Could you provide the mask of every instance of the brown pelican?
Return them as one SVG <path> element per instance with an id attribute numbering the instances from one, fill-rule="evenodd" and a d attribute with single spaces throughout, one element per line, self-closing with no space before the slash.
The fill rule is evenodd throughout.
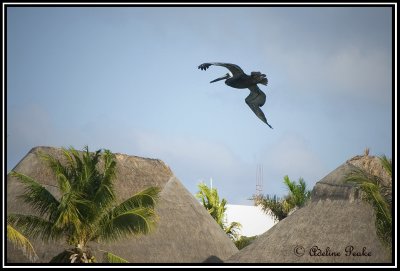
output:
<path id="1" fill-rule="evenodd" d="M 265 74 L 261 74 L 260 72 L 251 72 L 250 76 L 244 73 L 242 69 L 238 66 L 234 64 L 224 63 L 203 63 L 197 67 L 202 70 L 207 70 L 211 65 L 222 66 L 227 68 L 230 72 L 225 75 L 224 76 L 211 81 L 210 83 L 216 82 L 225 79 L 225 84 L 231 87 L 241 89 L 248 88 L 250 91 L 249 97 L 248 95 L 245 100 L 247 104 L 252 110 L 256 115 L 259 118 L 271 128 L 273 127 L 268 123 L 264 114 L 260 108 L 264 105 L 266 99 L 266 95 L 258 88 L 257 84 L 268 85 L 268 80 Z"/>

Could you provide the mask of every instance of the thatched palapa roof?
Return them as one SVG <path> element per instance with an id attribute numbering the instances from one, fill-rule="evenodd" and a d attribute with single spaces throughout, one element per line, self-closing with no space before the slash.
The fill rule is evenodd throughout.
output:
<path id="1" fill-rule="evenodd" d="M 304 207 L 299 209 L 278 223 L 265 233 L 259 237 L 250 245 L 241 250 L 226 261 L 232 263 L 387 263 L 391 262 L 391 253 L 382 245 L 376 233 L 374 210 L 369 204 L 362 200 L 359 192 L 354 185 L 343 182 L 346 174 L 356 167 L 367 169 L 372 173 L 380 176 L 389 182 L 390 178 L 385 173 L 377 157 L 357 156 L 341 165 L 317 183 L 312 192 L 311 202 Z"/>
<path id="2" fill-rule="evenodd" d="M 205 209 L 181 183 L 174 175 L 168 166 L 160 160 L 137 157 L 120 154 L 116 154 L 117 166 L 117 175 L 115 184 L 118 200 L 122 201 L 137 192 L 150 186 L 157 186 L 161 188 L 160 200 L 156 210 L 159 219 L 156 229 L 152 234 L 139 236 L 114 243 L 100 245 L 93 243 L 88 244 L 96 251 L 97 248 L 111 252 L 128 260 L 133 263 L 192 263 L 208 261 L 220 261 L 228 258 L 238 251 L 233 243 Z M 62 158 L 61 149 L 48 147 L 36 147 L 29 152 L 13 170 L 23 173 L 36 179 L 46 186 L 52 193 L 58 190 L 54 187 L 56 183 L 52 172 L 38 156 L 39 151 L 48 153 L 60 159 Z M 31 208 L 16 197 L 24 191 L 22 185 L 13 177 L 7 175 L 7 213 L 23 213 L 28 214 L 32 212 Z M 46 244 L 38 240 L 31 240 L 39 258 L 39 262 L 48 262 L 53 257 L 68 247 L 64 242 Z M 28 260 L 20 251 L 15 249 L 11 243 L 7 242 L 7 262 L 28 262 Z M 96 259 L 101 259 L 101 255 L 95 253 Z"/>

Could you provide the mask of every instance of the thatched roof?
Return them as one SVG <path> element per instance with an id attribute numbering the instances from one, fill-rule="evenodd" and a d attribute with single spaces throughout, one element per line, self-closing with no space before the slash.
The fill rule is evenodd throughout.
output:
<path id="1" fill-rule="evenodd" d="M 348 161 L 340 166 L 317 183 L 312 192 L 312 199 L 310 203 L 284 219 L 258 238 L 250 245 L 246 247 L 230 258 L 226 262 L 250 263 L 387 263 L 391 261 L 390 252 L 386 250 L 376 235 L 375 221 L 375 214 L 373 208 L 363 200 L 354 185 L 344 183 L 344 176 L 355 166 L 361 167 L 366 166 L 379 170 L 379 175 L 383 170 L 376 157 L 357 157 Z M 370 256 L 346 256 L 346 248 L 351 249 L 350 245 L 354 248 L 351 252 L 358 252 L 366 254 L 370 253 Z"/>
<path id="2" fill-rule="evenodd" d="M 232 242 L 205 209 L 181 183 L 174 175 L 168 166 L 160 160 L 137 157 L 120 154 L 116 154 L 117 164 L 117 174 L 115 187 L 120 201 L 149 186 L 157 186 L 162 189 L 159 203 L 155 211 L 159 217 L 157 229 L 151 234 L 140 236 L 110 244 L 101 244 L 89 243 L 90 247 L 109 251 L 128 260 L 133 263 L 191 263 L 209 261 L 213 262 L 227 259 L 238 251 Z M 39 151 L 48 153 L 61 159 L 61 149 L 46 147 L 38 147 L 31 150 L 13 170 L 20 172 L 35 178 L 55 193 L 55 179 L 51 171 L 38 156 Z M 7 213 L 31 213 L 30 207 L 16 197 L 23 192 L 23 186 L 13 177 L 7 176 Z M 62 243 L 45 244 L 38 240 L 32 240 L 35 249 L 39 257 L 39 262 L 48 262 L 54 256 L 69 247 Z M 19 250 L 14 249 L 11 244 L 7 241 L 7 262 L 29 262 Z M 95 253 L 96 259 L 101 259 L 101 255 Z"/>

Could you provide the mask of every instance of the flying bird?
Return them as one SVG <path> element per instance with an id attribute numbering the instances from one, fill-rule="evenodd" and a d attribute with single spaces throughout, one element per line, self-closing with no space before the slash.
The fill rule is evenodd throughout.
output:
<path id="1" fill-rule="evenodd" d="M 212 65 L 218 66 L 222 66 L 228 69 L 230 71 L 227 74 L 210 82 L 211 83 L 226 79 L 225 84 L 231 87 L 239 89 L 243 89 L 247 88 L 250 90 L 250 94 L 246 97 L 245 101 L 247 104 L 256 115 L 259 118 L 265 123 L 272 129 L 272 126 L 268 123 L 266 118 L 263 112 L 260 108 L 264 105 L 266 98 L 265 93 L 260 90 L 257 84 L 261 84 L 266 86 L 268 82 L 266 75 L 259 72 L 253 72 L 249 75 L 245 74 L 242 69 L 238 66 L 234 64 L 212 62 L 214 63 L 203 63 L 197 67 L 202 70 L 206 70 Z"/>

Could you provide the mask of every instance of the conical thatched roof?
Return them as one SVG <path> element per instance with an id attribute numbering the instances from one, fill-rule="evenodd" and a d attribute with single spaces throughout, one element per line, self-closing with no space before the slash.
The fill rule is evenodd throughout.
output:
<path id="1" fill-rule="evenodd" d="M 360 194 L 353 185 L 344 183 L 344 177 L 353 167 L 373 168 L 372 172 L 377 171 L 385 177 L 377 157 L 355 157 L 340 166 L 317 183 L 313 189 L 311 202 L 284 219 L 258 238 L 250 245 L 246 247 L 230 258 L 226 262 L 250 263 L 387 263 L 391 261 L 390 252 L 384 248 L 377 236 L 375 225 L 375 214 L 373 209 L 369 204 L 362 200 Z M 361 256 L 346 255 L 346 247 L 348 249 L 354 248 L 351 252 L 360 252 Z M 364 254 L 371 256 L 362 256 L 363 250 Z"/>
<path id="2" fill-rule="evenodd" d="M 157 186 L 162 189 L 159 203 L 155 211 L 159 217 L 157 229 L 151 234 L 140 236 L 110 244 L 101 244 L 89 243 L 90 247 L 109 251 L 128 260 L 133 263 L 176 263 L 217 262 L 228 258 L 238 251 L 232 242 L 205 209 L 177 179 L 167 165 L 159 160 L 142 158 L 128 155 L 116 154 L 117 164 L 117 175 L 115 183 L 115 187 L 120 201 L 149 186 Z M 45 147 L 38 147 L 31 150 L 23 160 L 16 166 L 14 170 L 33 177 L 48 187 L 49 191 L 56 191 L 52 185 L 55 185 L 54 177 L 51 171 L 38 156 L 39 151 L 47 153 L 62 159 L 61 149 Z M 31 213 L 30 208 L 16 197 L 24 191 L 22 185 L 13 177 L 7 176 L 7 213 Z M 63 243 L 57 243 L 45 244 L 37 240 L 31 240 L 39 258 L 39 262 L 48 262 L 53 257 L 68 247 Z M 7 262 L 29 262 L 19 250 L 14 249 L 11 244 L 7 241 Z M 101 254 L 95 254 L 97 259 L 101 259 Z"/>

